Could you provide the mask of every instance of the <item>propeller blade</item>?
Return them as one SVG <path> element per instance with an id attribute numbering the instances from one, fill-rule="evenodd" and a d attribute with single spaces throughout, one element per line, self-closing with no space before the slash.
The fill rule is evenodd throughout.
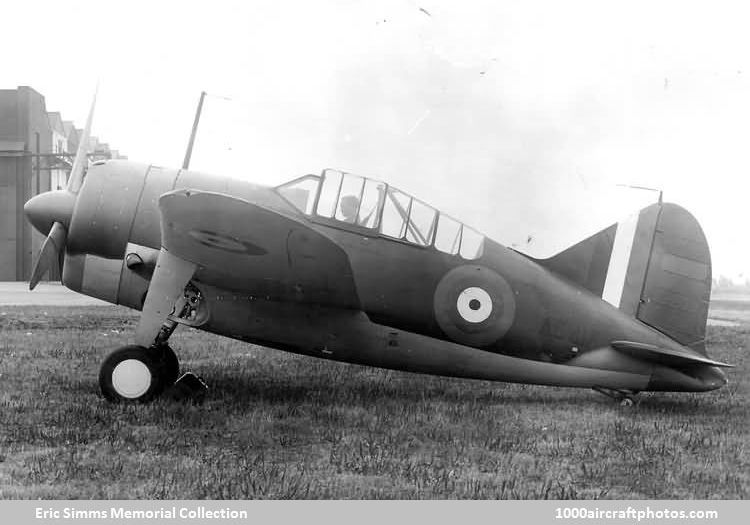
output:
<path id="1" fill-rule="evenodd" d="M 60 255 L 64 249 L 67 234 L 64 226 L 59 222 L 55 222 L 52 227 L 49 234 L 45 240 L 33 267 L 32 274 L 29 284 L 29 289 L 33 290 L 46 272 L 55 265 L 60 266 Z"/>
<path id="2" fill-rule="evenodd" d="M 98 85 L 91 104 L 91 105 L 84 130 L 79 140 L 78 148 L 69 177 L 67 186 L 67 190 L 74 194 L 78 193 L 82 183 L 83 177 L 84 169 L 88 164 L 88 159 L 87 155 L 92 123 L 98 91 Z"/>
<path id="3" fill-rule="evenodd" d="M 47 230 L 44 226 L 49 224 L 48 219 L 54 217 L 54 222 L 34 264 L 29 284 L 30 291 L 34 289 L 43 276 L 55 265 L 60 268 L 67 238 L 66 225 L 71 219 L 75 202 L 75 196 L 79 191 L 83 181 L 84 168 L 89 164 L 87 156 L 92 124 L 98 91 L 98 85 L 94 95 L 83 133 L 79 138 L 79 143 L 65 192 L 50 192 L 38 195 L 30 200 L 24 207 L 25 212 L 34 226 L 41 231 Z"/>

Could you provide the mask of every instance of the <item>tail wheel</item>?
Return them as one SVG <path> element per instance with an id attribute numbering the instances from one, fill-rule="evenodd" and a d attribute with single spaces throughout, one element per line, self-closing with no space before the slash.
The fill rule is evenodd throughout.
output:
<path id="1" fill-rule="evenodd" d="M 161 373 L 165 388 L 167 388 L 175 383 L 179 376 L 179 361 L 174 351 L 166 344 L 162 344 L 157 347 L 159 362 L 161 366 Z"/>
<path id="2" fill-rule="evenodd" d="M 158 357 L 153 351 L 137 345 L 129 345 L 115 350 L 107 356 L 101 366 L 99 377 L 100 388 L 105 398 L 112 402 L 135 403 L 145 403 L 151 401 L 161 393 L 165 385 L 165 380 L 163 368 Z"/>

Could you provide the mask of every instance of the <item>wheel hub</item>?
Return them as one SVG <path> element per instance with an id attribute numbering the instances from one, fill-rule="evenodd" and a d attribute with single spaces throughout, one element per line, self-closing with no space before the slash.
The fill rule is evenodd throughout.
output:
<path id="1" fill-rule="evenodd" d="M 148 391 L 152 380 L 151 373 L 147 365 L 141 361 L 134 359 L 126 359 L 116 365 L 112 373 L 112 385 L 119 395 L 125 398 L 134 399 L 140 397 Z"/>

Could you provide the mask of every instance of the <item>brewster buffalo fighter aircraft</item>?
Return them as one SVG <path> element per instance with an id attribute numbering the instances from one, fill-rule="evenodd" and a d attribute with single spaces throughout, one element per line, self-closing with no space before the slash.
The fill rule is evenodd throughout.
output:
<path id="1" fill-rule="evenodd" d="M 104 396 L 111 401 L 150 402 L 178 378 L 179 364 L 167 341 L 178 323 L 259 345 L 332 360 L 437 375 L 534 384 L 592 388 L 629 404 L 639 391 L 709 391 L 727 384 L 720 367 L 730 366 L 707 357 L 705 331 L 711 283 L 710 253 L 703 232 L 692 215 L 675 204 L 657 203 L 545 260 L 535 259 L 496 243 L 464 224 L 384 182 L 330 169 L 270 188 L 246 181 L 119 160 L 94 162 L 87 170 L 83 138 L 66 189 L 41 194 L 28 201 L 24 209 L 33 226 L 47 236 L 33 271 L 31 289 L 52 265 L 62 264 L 62 283 L 72 290 L 141 311 L 133 344 L 113 351 L 102 363 L 99 382 Z M 90 131 L 91 114 L 84 135 Z"/>

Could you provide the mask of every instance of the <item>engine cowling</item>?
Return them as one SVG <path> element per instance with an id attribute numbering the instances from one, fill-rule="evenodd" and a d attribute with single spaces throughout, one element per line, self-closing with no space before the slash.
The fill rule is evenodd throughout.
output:
<path id="1" fill-rule="evenodd" d="M 89 169 L 76 201 L 75 208 L 71 217 L 63 268 L 62 281 L 65 286 L 76 291 L 114 303 L 122 303 L 119 294 L 121 277 L 126 268 L 124 261 L 140 199 L 149 169 L 148 165 L 123 161 L 110 161 L 93 164 Z"/>

